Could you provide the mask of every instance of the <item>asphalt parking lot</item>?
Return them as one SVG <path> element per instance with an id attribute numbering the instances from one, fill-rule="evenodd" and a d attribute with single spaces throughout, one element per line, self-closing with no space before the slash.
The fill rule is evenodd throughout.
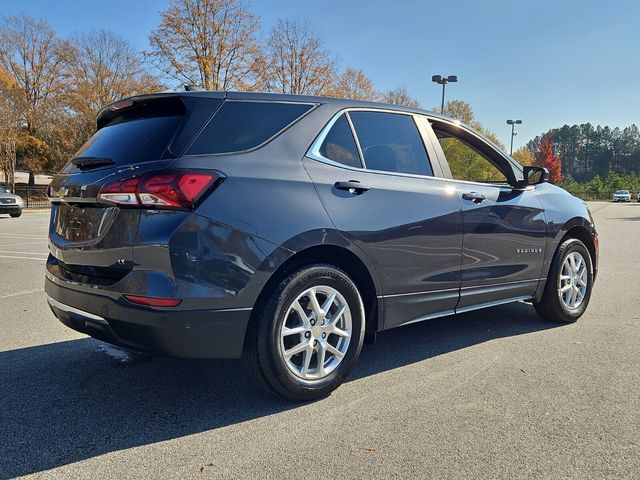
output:
<path id="1" fill-rule="evenodd" d="M 238 361 L 189 361 L 131 356 L 65 328 L 49 312 L 42 289 L 48 212 L 25 213 L 20 219 L 0 215 L 0 479 L 25 475 L 37 478 L 429 478 L 640 478 L 640 204 L 595 203 L 591 206 L 601 238 L 600 272 L 588 312 L 575 325 L 559 326 L 541 321 L 529 305 L 515 304 L 412 325 L 383 333 L 375 346 L 366 346 L 352 378 L 328 399 L 305 405 L 286 403 L 263 393 L 249 381 Z"/>

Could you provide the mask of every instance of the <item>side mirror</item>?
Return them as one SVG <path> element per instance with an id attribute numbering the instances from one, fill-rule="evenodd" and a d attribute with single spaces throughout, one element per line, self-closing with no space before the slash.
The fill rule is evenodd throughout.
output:
<path id="1" fill-rule="evenodd" d="M 543 183 L 549 181 L 549 172 L 547 168 L 536 166 L 524 166 L 523 170 L 524 178 L 523 186 L 535 185 Z"/>

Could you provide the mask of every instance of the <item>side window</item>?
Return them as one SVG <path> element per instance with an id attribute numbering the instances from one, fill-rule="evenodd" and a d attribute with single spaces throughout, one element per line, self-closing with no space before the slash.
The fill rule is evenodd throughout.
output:
<path id="1" fill-rule="evenodd" d="M 452 176 L 455 180 L 474 181 L 472 182 L 504 184 L 508 182 L 506 175 L 493 164 L 487 157 L 480 153 L 462 140 L 448 133 L 442 132 L 436 130 L 436 134 L 443 150 L 451 171 Z"/>
<path id="2" fill-rule="evenodd" d="M 311 109 L 313 105 L 298 103 L 261 102 L 237 101 L 225 101 L 187 150 L 186 155 L 212 154 L 238 152 L 256 147 L 268 140 Z"/>
<path id="3" fill-rule="evenodd" d="M 413 174 L 427 175 L 431 176 L 433 173 L 426 150 L 414 121 L 410 115 L 381 112 L 355 111 L 349 113 L 363 152 L 366 169 Z"/>
<path id="4" fill-rule="evenodd" d="M 357 148 L 351 129 L 344 114 L 339 117 L 339 118 L 334 124 L 322 143 L 319 153 L 326 158 L 345 165 L 359 168 L 362 167 Z"/>

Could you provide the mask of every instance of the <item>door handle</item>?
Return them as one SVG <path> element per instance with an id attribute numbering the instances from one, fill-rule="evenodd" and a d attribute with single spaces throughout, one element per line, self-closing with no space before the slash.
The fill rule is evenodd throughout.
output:
<path id="1" fill-rule="evenodd" d="M 336 182 L 335 185 L 335 189 L 348 191 L 349 193 L 356 194 L 361 194 L 369 190 L 368 186 L 358 181 L 352 180 L 348 180 L 350 181 Z"/>
<path id="2" fill-rule="evenodd" d="M 483 195 L 476 192 L 467 192 L 462 194 L 463 199 L 472 201 L 477 204 L 481 203 L 482 201 L 486 199 L 487 198 Z"/>

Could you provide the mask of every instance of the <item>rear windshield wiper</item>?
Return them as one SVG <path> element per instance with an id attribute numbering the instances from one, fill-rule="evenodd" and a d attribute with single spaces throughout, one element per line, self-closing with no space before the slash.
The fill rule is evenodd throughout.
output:
<path id="1" fill-rule="evenodd" d="M 81 170 L 88 170 L 105 166 L 111 165 L 115 165 L 116 162 L 111 159 L 107 158 L 93 157 L 79 157 L 74 159 L 70 162 Z"/>

